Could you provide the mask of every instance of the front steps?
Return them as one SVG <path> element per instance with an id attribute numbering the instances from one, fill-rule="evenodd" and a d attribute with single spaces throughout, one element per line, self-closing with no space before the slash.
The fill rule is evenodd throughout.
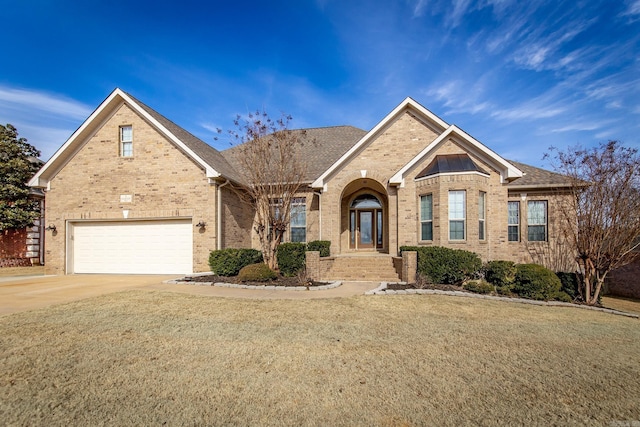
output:
<path id="1" fill-rule="evenodd" d="M 394 265 L 394 257 L 386 254 L 358 254 L 356 255 L 341 255 L 334 258 L 331 266 L 325 274 L 324 279 L 334 280 L 351 281 L 400 282 L 400 277 Z M 396 258 L 396 263 L 400 262 L 400 258 Z"/>

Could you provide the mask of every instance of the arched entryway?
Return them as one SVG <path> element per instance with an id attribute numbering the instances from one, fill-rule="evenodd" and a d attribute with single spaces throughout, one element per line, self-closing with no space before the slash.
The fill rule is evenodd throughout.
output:
<path id="1" fill-rule="evenodd" d="M 367 178 L 356 180 L 347 185 L 342 194 L 341 213 L 342 223 L 342 237 L 341 242 L 342 252 L 356 252 L 364 251 L 387 252 L 388 246 L 388 200 L 386 191 L 382 185 L 374 179 Z"/>

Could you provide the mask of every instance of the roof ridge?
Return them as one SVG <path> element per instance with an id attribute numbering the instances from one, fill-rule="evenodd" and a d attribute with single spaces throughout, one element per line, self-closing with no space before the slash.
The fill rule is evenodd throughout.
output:
<path id="1" fill-rule="evenodd" d="M 143 102 L 126 91 L 122 91 L 127 95 L 139 104 L 152 112 L 156 115 L 159 116 L 165 120 L 186 133 L 190 136 L 202 142 L 214 150 L 219 151 L 189 131 L 183 127 L 179 125 L 172 120 L 168 118 L 164 115 L 160 113 L 156 110 Z"/>

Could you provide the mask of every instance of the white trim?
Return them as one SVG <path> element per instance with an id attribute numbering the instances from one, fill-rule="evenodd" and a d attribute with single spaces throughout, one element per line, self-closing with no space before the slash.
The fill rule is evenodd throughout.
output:
<path id="1" fill-rule="evenodd" d="M 124 102 L 155 127 L 205 170 L 207 178 L 216 178 L 222 175 L 209 165 L 166 128 L 157 121 L 136 102 L 124 92 L 117 87 L 82 124 L 31 179 L 27 185 L 34 187 L 48 187 L 50 179 L 61 169 L 77 150 L 79 145 L 88 138 L 88 134 L 93 130 L 95 122 L 100 119 L 100 123 L 104 122 L 100 118 L 109 114 Z"/>
<path id="2" fill-rule="evenodd" d="M 449 126 L 446 122 L 411 98 L 408 97 L 393 110 L 384 118 L 371 130 L 364 136 L 339 159 L 335 162 L 318 178 L 311 184 L 312 188 L 323 188 L 326 184 L 325 180 L 329 176 L 337 169 L 349 160 L 367 144 L 380 131 L 404 111 L 410 109 L 416 110 L 420 115 L 434 123 L 443 129 L 447 129 Z"/>

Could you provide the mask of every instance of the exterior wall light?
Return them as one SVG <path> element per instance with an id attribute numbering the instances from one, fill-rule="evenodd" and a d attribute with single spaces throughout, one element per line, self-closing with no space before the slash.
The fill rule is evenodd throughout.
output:
<path id="1" fill-rule="evenodd" d="M 51 231 L 55 233 L 57 230 L 55 224 L 49 224 L 45 229 L 45 231 Z"/>
<path id="2" fill-rule="evenodd" d="M 204 221 L 200 221 L 200 222 L 196 224 L 196 227 L 198 227 L 202 229 L 206 227 L 206 223 Z"/>

